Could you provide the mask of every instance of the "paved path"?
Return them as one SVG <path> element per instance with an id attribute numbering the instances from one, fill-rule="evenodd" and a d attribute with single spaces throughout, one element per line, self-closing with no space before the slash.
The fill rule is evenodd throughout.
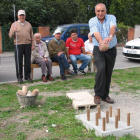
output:
<path id="1" fill-rule="evenodd" d="M 0 55 L 0 83 L 13 82 L 17 81 L 15 72 L 15 68 L 14 53 L 12 52 L 6 52 L 1 54 Z M 115 65 L 114 69 L 121 69 L 133 67 L 138 67 L 140 66 L 140 62 L 132 61 L 130 61 L 123 57 L 122 52 L 122 47 L 117 47 L 117 56 Z M 41 70 L 40 68 L 36 68 L 35 70 L 34 68 L 34 79 L 40 79 L 41 77 Z M 57 66 L 53 66 L 53 73 L 52 75 L 55 79 L 55 77 L 60 76 L 60 74 L 59 67 Z M 84 70 L 87 71 L 87 68 Z M 71 68 L 72 70 L 72 65 Z"/>

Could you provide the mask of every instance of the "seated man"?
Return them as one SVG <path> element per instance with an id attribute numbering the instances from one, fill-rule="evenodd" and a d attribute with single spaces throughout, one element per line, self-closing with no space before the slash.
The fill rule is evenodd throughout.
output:
<path id="1" fill-rule="evenodd" d="M 45 42 L 41 41 L 41 34 L 39 33 L 35 33 L 34 36 L 35 44 L 35 48 L 32 52 L 31 59 L 32 64 L 34 61 L 34 63 L 39 64 L 40 68 L 41 66 L 42 73 L 42 77 L 41 77 L 43 82 L 47 82 L 47 78 L 48 79 L 51 81 L 53 81 L 53 78 L 51 77 L 52 71 L 52 62 L 50 58 L 49 57 L 49 53 L 47 48 Z M 46 78 L 45 76 L 46 73 Z"/>
<path id="2" fill-rule="evenodd" d="M 82 39 L 77 37 L 77 33 L 76 30 L 72 30 L 71 33 L 71 37 L 67 39 L 66 44 L 67 52 L 67 56 L 69 63 L 71 60 L 71 64 L 72 63 L 75 74 L 77 75 L 78 71 L 79 71 L 83 74 L 87 74 L 86 73 L 84 70 L 87 66 L 91 60 L 91 57 L 87 55 L 85 55 L 85 52 L 84 43 Z M 82 65 L 78 68 L 80 69 L 78 70 L 77 65 L 77 60 L 79 60 L 83 61 Z M 81 53 L 81 48 L 82 50 L 83 53 Z"/>
<path id="3" fill-rule="evenodd" d="M 88 39 L 89 40 L 85 41 L 84 45 L 85 43 L 85 52 L 87 56 L 88 54 L 91 58 L 91 60 L 89 64 L 88 65 L 88 69 L 87 73 L 91 73 L 91 69 L 94 56 L 93 58 L 93 50 L 94 46 L 92 41 L 92 37 L 90 33 L 88 35 Z"/>
<path id="4" fill-rule="evenodd" d="M 66 56 L 66 50 L 65 43 L 62 39 L 61 41 L 61 31 L 57 30 L 55 32 L 55 39 L 51 40 L 49 43 L 49 49 L 50 57 L 53 62 L 57 62 L 59 63 L 60 71 L 61 78 L 62 80 L 66 80 L 65 71 L 66 68 L 68 72 L 68 74 L 74 75 L 74 72 L 73 72 L 69 69 L 70 65 L 68 61 L 67 60 L 65 54 Z"/>

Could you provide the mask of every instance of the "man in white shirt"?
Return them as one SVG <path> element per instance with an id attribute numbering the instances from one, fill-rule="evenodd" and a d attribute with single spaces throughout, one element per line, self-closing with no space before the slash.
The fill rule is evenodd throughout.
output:
<path id="1" fill-rule="evenodd" d="M 91 58 L 91 60 L 89 64 L 88 65 L 88 69 L 87 73 L 91 73 L 91 69 L 94 56 L 93 55 L 93 50 L 94 46 L 92 41 L 92 37 L 90 33 L 88 35 L 88 39 L 89 40 L 85 41 L 84 45 L 85 43 L 85 52 L 87 56 L 88 54 Z"/>

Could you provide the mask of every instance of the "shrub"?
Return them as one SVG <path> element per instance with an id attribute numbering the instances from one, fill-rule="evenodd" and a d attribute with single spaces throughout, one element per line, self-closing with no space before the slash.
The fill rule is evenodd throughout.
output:
<path id="1" fill-rule="evenodd" d="M 118 31 L 116 33 L 118 43 L 126 43 L 127 42 L 128 32 L 128 28 L 130 28 L 130 26 L 126 26 L 122 23 L 118 23 L 117 25 Z"/>

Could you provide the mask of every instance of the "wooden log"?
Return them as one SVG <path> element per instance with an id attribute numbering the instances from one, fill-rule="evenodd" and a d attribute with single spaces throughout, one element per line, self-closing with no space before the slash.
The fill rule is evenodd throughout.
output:
<path id="1" fill-rule="evenodd" d="M 111 104 L 109 108 L 110 116 L 111 118 L 112 116 L 112 106 Z"/>
<path id="2" fill-rule="evenodd" d="M 102 127 L 104 132 L 106 129 L 105 117 L 103 117 L 102 122 L 103 120 L 102 124 L 104 125 Z"/>
<path id="3" fill-rule="evenodd" d="M 100 106 L 98 106 L 98 119 L 101 119 L 101 113 Z"/>
<path id="4" fill-rule="evenodd" d="M 39 93 L 39 90 L 38 89 L 34 89 L 31 94 L 31 96 L 33 96 Z"/>
<path id="5" fill-rule="evenodd" d="M 27 86 L 23 86 L 22 89 L 22 90 L 24 94 L 25 95 L 26 95 L 28 90 Z"/>
<path id="6" fill-rule="evenodd" d="M 98 112 L 95 113 L 95 118 L 96 126 L 98 126 Z"/>
<path id="7" fill-rule="evenodd" d="M 130 126 L 130 113 L 127 113 L 127 126 Z"/>
<path id="8" fill-rule="evenodd" d="M 90 110 L 91 109 L 87 108 L 87 121 L 90 121 Z"/>
<path id="9" fill-rule="evenodd" d="M 109 111 L 106 111 L 106 123 L 109 123 Z"/>
<path id="10" fill-rule="evenodd" d="M 118 115 L 115 115 L 115 127 L 117 130 L 118 126 Z"/>

